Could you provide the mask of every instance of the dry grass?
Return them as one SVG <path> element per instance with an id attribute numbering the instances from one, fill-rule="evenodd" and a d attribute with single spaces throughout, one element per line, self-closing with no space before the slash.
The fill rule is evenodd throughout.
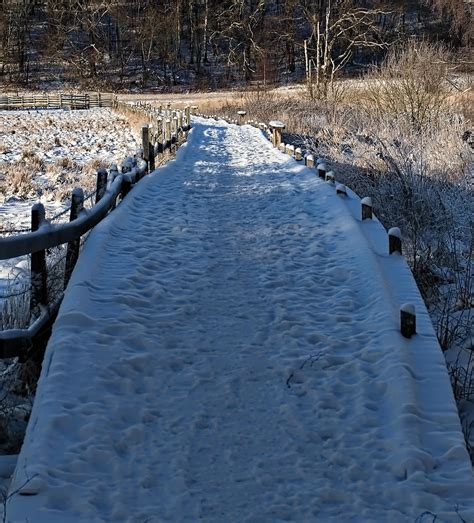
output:
<path id="1" fill-rule="evenodd" d="M 44 203 L 58 201 L 67 202 L 74 187 L 82 187 L 86 193 L 92 191 L 95 185 L 96 171 L 98 167 L 107 167 L 112 163 L 119 163 L 122 159 L 136 151 L 137 141 L 133 131 L 125 118 L 105 109 L 88 111 L 20 112 L 13 113 L 7 112 L 0 114 L 0 133 L 2 137 L 0 164 L 0 202 L 12 196 L 16 198 L 36 200 Z M 20 221 L 24 222 L 28 217 L 22 217 Z M 11 224 L 14 229 L 17 224 Z"/>
<path id="2" fill-rule="evenodd" d="M 26 198 L 36 197 L 38 191 L 38 187 L 34 180 L 34 172 L 28 164 L 21 160 L 5 166 L 0 174 L 0 193 L 5 197 L 8 195 L 13 195 L 17 197 Z"/>

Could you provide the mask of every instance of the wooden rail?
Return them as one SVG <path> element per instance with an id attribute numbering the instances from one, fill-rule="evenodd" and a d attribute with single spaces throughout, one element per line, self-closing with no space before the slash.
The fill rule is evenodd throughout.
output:
<path id="1" fill-rule="evenodd" d="M 37 109 L 88 109 L 100 107 L 114 107 L 117 103 L 117 96 L 110 93 L 86 93 L 82 94 L 64 93 L 55 93 L 53 94 L 21 95 L 12 95 L 0 94 L 0 110 Z"/>
<path id="2" fill-rule="evenodd" d="M 0 260 L 31 255 L 30 300 L 30 313 L 34 323 L 27 329 L 14 329 L 0 332 L 0 358 L 24 357 L 32 345 L 34 338 L 57 312 L 62 295 L 53 303 L 48 303 L 46 249 L 68 243 L 64 279 L 64 287 L 66 287 L 79 254 L 80 238 L 98 223 L 125 198 L 133 186 L 154 169 L 155 159 L 157 155 L 175 147 L 182 136 L 186 137 L 190 127 L 190 111 L 178 112 L 173 117 L 180 125 L 173 126 L 161 142 L 155 140 L 154 136 L 149 135 L 150 126 L 144 126 L 142 131 L 143 139 L 143 147 L 134 158 L 129 157 L 123 162 L 120 174 L 114 165 L 109 170 L 99 169 L 97 173 L 97 187 L 95 195 L 95 205 L 87 211 L 83 210 L 84 196 L 82 189 L 74 189 L 71 200 L 70 223 L 60 224 L 52 224 L 46 219 L 43 204 L 35 204 L 32 208 L 32 223 L 31 232 L 10 237 L 0 238 Z M 147 109 L 145 116 L 149 117 L 150 111 L 156 118 L 160 109 Z"/>

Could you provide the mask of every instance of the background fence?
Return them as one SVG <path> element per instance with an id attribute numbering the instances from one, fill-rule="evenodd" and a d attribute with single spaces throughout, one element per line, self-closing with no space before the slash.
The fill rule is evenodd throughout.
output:
<path id="1" fill-rule="evenodd" d="M 117 103 L 117 99 L 116 95 L 109 93 L 86 93 L 82 94 L 62 93 L 56 93 L 54 94 L 22 95 L 0 95 L 0 110 L 33 109 L 87 109 L 101 107 L 114 107 Z"/>

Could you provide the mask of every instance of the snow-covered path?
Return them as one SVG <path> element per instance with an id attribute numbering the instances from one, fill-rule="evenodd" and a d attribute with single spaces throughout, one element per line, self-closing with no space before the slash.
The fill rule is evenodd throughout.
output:
<path id="1" fill-rule="evenodd" d="M 474 521 L 472 474 L 441 353 L 426 312 L 402 257 L 386 255 L 386 235 L 378 222 L 360 224 L 355 196 L 345 201 L 311 171 L 272 148 L 257 129 L 197 120 L 187 144 L 180 149 L 177 159 L 141 182 L 114 213 L 93 231 L 76 268 L 49 344 L 31 420 L 11 489 L 16 489 L 30 477 L 24 496 L 17 494 L 10 499 L 7 521 L 39 523 L 148 522 L 178 522 L 375 521 L 412 522 L 426 510 L 438 515 L 437 521 L 459 521 L 456 508 L 466 521 Z M 400 337 L 397 311 L 403 301 L 416 303 L 419 334 L 410 341 Z"/>

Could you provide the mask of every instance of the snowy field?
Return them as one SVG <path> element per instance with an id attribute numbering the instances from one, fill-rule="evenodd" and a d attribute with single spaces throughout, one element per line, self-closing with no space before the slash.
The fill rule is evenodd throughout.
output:
<path id="1" fill-rule="evenodd" d="M 51 212 L 55 212 L 67 203 L 71 189 L 78 184 L 87 188 L 94 188 L 97 167 L 119 162 L 128 155 L 135 153 L 138 145 L 132 131 L 125 118 L 108 109 L 72 110 L 60 110 L 0 111 L 0 230 L 29 227 L 29 213 L 32 204 L 38 201 L 46 204 Z"/>
<path id="2" fill-rule="evenodd" d="M 110 110 L 104 108 L 78 111 L 62 110 L 0 111 L 0 235 L 29 228 L 31 207 L 36 201 L 45 204 L 47 218 L 51 218 L 69 206 L 70 193 L 74 187 L 83 187 L 86 193 L 95 189 L 97 167 L 119 164 L 125 157 L 136 152 L 138 144 L 126 119 Z M 26 266 L 26 261 L 10 260 L 0 262 L 0 305 L 9 281 L 21 279 Z M 65 215 L 60 219 L 67 220 L 69 216 Z"/>
<path id="3" fill-rule="evenodd" d="M 431 521 L 452 522 L 473 521 L 472 474 L 443 357 L 426 310 L 403 257 L 387 255 L 387 236 L 378 221 L 360 223 L 360 201 L 351 193 L 344 199 L 311 171 L 271 147 L 257 129 L 197 119 L 188 143 L 179 149 L 178 158 L 141 182 L 119 208 L 93 230 L 76 267 L 48 346 L 29 427 L 10 489 L 21 491 L 9 500 L 6 521 L 39 523 L 152 522 L 398 522 Z M 409 341 L 400 336 L 398 322 L 399 306 L 408 301 L 417 307 L 418 334 Z"/>

